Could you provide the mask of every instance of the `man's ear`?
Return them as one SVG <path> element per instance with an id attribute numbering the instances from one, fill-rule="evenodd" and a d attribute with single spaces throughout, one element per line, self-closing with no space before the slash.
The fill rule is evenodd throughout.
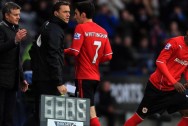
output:
<path id="1" fill-rule="evenodd" d="M 86 18 L 86 13 L 82 12 L 84 13 L 81 13 L 81 17 L 84 18 Z"/>
<path id="2" fill-rule="evenodd" d="M 54 15 L 57 16 L 58 16 L 58 12 L 56 11 L 54 11 Z"/>
<path id="3" fill-rule="evenodd" d="M 5 13 L 5 19 L 7 19 L 8 15 L 8 13 Z"/>

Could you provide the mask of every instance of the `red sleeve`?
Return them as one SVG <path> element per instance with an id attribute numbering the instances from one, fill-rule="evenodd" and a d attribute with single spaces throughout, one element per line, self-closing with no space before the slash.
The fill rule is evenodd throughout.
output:
<path id="1" fill-rule="evenodd" d="M 112 51 L 110 43 L 108 39 L 107 38 L 107 42 L 105 44 L 104 53 L 102 54 L 104 54 L 100 61 L 100 63 L 102 63 L 108 61 L 112 59 Z"/>
<path id="2" fill-rule="evenodd" d="M 175 84 L 177 82 L 174 78 L 170 73 L 166 65 L 166 64 L 160 62 L 156 62 L 156 64 L 161 73 L 172 83 L 170 84 Z"/>
<path id="3" fill-rule="evenodd" d="M 71 48 L 65 49 L 64 48 L 64 53 L 69 55 L 76 56 L 79 54 L 81 46 L 82 46 L 84 39 L 84 33 L 81 27 L 81 25 L 77 25 L 76 29 L 75 29 L 73 41 L 70 47 Z"/>
<path id="4" fill-rule="evenodd" d="M 64 53 L 71 56 L 76 56 L 80 53 L 76 50 L 71 49 L 73 48 L 67 48 L 69 49 L 64 49 Z"/>
<path id="5" fill-rule="evenodd" d="M 175 84 L 177 82 L 171 74 L 168 69 L 166 64 L 168 60 L 173 54 L 177 48 L 177 46 L 174 41 L 175 40 L 171 39 L 167 41 L 167 43 L 164 48 L 161 52 L 158 58 L 157 59 L 156 63 L 157 67 L 160 71 L 171 83 L 171 84 Z"/>
<path id="6" fill-rule="evenodd" d="M 108 61 L 112 59 L 112 54 L 108 54 L 110 55 L 103 56 L 100 61 L 100 63 L 102 63 Z"/>

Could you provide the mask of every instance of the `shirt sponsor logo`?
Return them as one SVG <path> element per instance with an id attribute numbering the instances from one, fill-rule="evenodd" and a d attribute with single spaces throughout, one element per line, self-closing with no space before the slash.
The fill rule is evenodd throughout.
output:
<path id="1" fill-rule="evenodd" d="M 76 40 L 80 39 L 81 35 L 80 33 L 75 33 L 74 36 L 75 41 Z"/>
<path id="2" fill-rule="evenodd" d="M 169 42 L 165 47 L 166 50 L 169 50 L 171 46 L 171 44 Z"/>
<path id="3" fill-rule="evenodd" d="M 188 61 L 178 59 L 177 57 L 174 61 L 182 65 L 187 66 L 188 65 Z"/>

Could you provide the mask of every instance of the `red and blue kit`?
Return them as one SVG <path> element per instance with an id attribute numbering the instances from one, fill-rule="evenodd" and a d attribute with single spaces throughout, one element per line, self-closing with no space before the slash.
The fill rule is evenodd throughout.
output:
<path id="1" fill-rule="evenodd" d="M 149 80 L 150 80 L 153 85 L 158 89 L 164 91 L 169 91 L 174 90 L 174 86 L 173 85 L 181 79 L 182 72 L 183 74 L 184 72 L 185 79 L 188 80 L 188 72 L 187 68 L 188 62 L 188 44 L 187 46 L 184 40 L 184 36 L 178 36 L 180 37 L 175 37 L 168 40 L 167 40 L 166 44 L 164 48 L 161 52 L 159 56 L 156 61 L 157 68 L 155 72 L 151 75 Z"/>
<path id="2" fill-rule="evenodd" d="M 99 80 L 100 80 L 99 66 L 99 62 L 100 63 L 110 60 L 112 56 L 112 51 L 108 37 L 107 32 L 101 27 L 95 23 L 93 22 L 87 22 L 83 24 L 78 24 L 76 27 L 74 35 L 74 38 L 70 48 L 64 50 L 65 54 L 71 55 L 75 56 L 76 60 L 75 70 L 76 78 L 77 79 Z"/>

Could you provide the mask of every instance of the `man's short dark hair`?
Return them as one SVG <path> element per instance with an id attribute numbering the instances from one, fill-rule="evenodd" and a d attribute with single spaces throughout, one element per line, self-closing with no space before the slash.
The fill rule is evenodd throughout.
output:
<path id="1" fill-rule="evenodd" d="M 9 2 L 5 3 L 2 9 L 3 20 L 5 17 L 5 13 L 9 13 L 7 14 L 11 13 L 11 10 L 17 9 L 21 9 L 21 7 L 17 4 L 13 2 Z"/>
<path id="2" fill-rule="evenodd" d="M 75 8 L 80 12 L 80 14 L 84 12 L 85 14 L 86 12 L 86 16 L 88 19 L 92 19 L 94 15 L 95 11 L 95 7 L 93 3 L 89 1 L 85 1 L 83 2 L 79 2 L 77 3 Z"/>
<path id="3" fill-rule="evenodd" d="M 70 2 L 68 0 L 64 0 L 62 1 L 56 2 L 53 7 L 52 10 L 53 14 L 55 11 L 59 11 L 61 5 L 62 6 L 63 5 L 70 6 Z"/>

